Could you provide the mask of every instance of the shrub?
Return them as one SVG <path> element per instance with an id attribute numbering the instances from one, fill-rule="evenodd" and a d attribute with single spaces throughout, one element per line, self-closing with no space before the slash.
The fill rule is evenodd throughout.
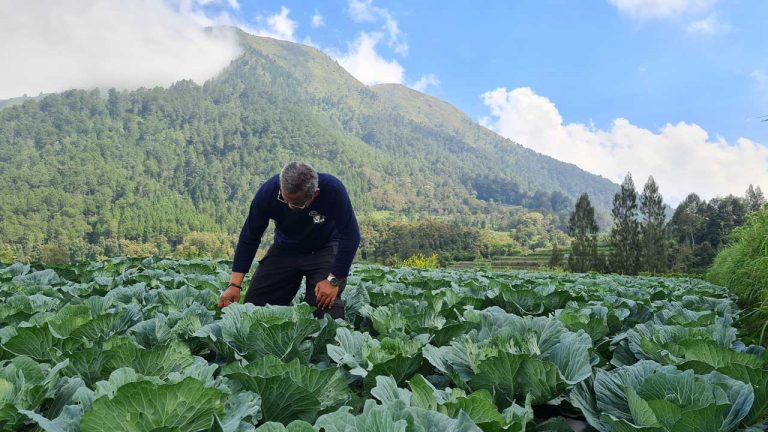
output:
<path id="1" fill-rule="evenodd" d="M 399 264 L 404 267 L 425 268 L 435 268 L 439 267 L 440 260 L 438 254 L 434 253 L 428 256 L 418 253 L 420 254 L 413 255 L 407 258 Z"/>
<path id="2" fill-rule="evenodd" d="M 176 247 L 174 255 L 179 258 L 196 258 L 201 257 L 224 258 L 230 258 L 234 255 L 233 240 L 230 236 L 223 234 L 207 232 L 191 232 L 185 236 L 182 243 Z"/>
<path id="3" fill-rule="evenodd" d="M 0 245 L 0 262 L 7 262 L 9 263 L 14 261 L 16 257 L 13 251 L 10 247 L 6 245 L 2 245 L 1 247 Z"/>
<path id="4" fill-rule="evenodd" d="M 717 255 L 713 264 L 707 274 L 707 279 L 714 283 L 727 287 L 739 297 L 739 303 L 746 313 L 742 322 L 744 330 L 761 342 L 766 340 L 768 323 L 768 208 L 750 215 L 748 222 L 743 226 L 732 231 L 730 245 Z"/>
<path id="5" fill-rule="evenodd" d="M 69 250 L 64 246 L 56 244 L 45 244 L 40 247 L 40 261 L 49 265 L 55 265 L 70 264 L 70 257 Z"/>

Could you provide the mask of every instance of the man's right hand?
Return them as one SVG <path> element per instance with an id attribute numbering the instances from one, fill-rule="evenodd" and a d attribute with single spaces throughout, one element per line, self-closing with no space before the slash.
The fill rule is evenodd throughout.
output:
<path id="1" fill-rule="evenodd" d="M 229 286 L 221 295 L 219 301 L 218 306 L 223 309 L 233 303 L 239 303 L 240 299 L 241 290 L 234 286 Z"/>

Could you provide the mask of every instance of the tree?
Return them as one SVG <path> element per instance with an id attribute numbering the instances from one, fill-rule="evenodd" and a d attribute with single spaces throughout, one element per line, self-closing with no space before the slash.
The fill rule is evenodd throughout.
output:
<path id="1" fill-rule="evenodd" d="M 615 194 L 612 212 L 614 225 L 611 231 L 609 242 L 611 246 L 610 266 L 612 270 L 621 274 L 636 275 L 640 267 L 640 225 L 637 219 L 637 193 L 630 173 L 628 173 L 623 182 L 620 191 Z"/>
<path id="2" fill-rule="evenodd" d="M 697 238 L 703 229 L 703 225 L 706 219 L 706 210 L 707 204 L 696 193 L 691 193 L 679 204 L 674 213 L 669 225 L 670 229 L 678 243 L 685 243 L 691 250 L 696 246 Z"/>
<path id="3" fill-rule="evenodd" d="M 551 223 L 543 214 L 535 212 L 531 212 L 524 215 L 520 220 L 518 225 L 510 231 L 510 237 L 515 241 L 529 249 L 534 250 L 538 248 L 545 247 L 549 241 L 548 234 L 546 230 L 548 223 Z"/>
<path id="4" fill-rule="evenodd" d="M 685 250 L 675 247 L 675 253 L 685 253 L 684 259 L 669 261 L 679 271 L 683 271 L 681 263 L 686 262 L 691 263 L 687 271 L 696 270 L 703 270 L 711 264 L 714 257 L 726 241 L 732 230 L 744 224 L 747 218 L 748 210 L 748 199 L 732 196 L 712 198 L 708 203 L 694 194 L 690 194 L 677 208 L 668 226 L 668 230 L 677 242 L 686 246 Z M 757 191 L 754 187 L 751 193 L 758 197 Z"/>
<path id="5" fill-rule="evenodd" d="M 564 258 L 562 250 L 561 251 L 556 243 L 554 243 L 551 255 L 549 261 L 549 267 L 555 268 L 556 267 L 561 267 L 563 263 L 563 258 Z"/>
<path id="6" fill-rule="evenodd" d="M 718 197 L 710 200 L 707 206 L 706 220 L 704 224 L 701 242 L 708 241 L 712 247 L 716 249 L 727 240 L 728 236 L 734 228 L 741 226 L 745 223 L 746 219 L 747 211 L 744 201 L 739 197 L 729 195 L 723 198 Z M 711 261 L 705 264 L 709 265 Z"/>
<path id="7" fill-rule="evenodd" d="M 596 269 L 598 257 L 597 250 L 597 238 L 598 226 L 595 220 L 594 209 L 591 204 L 587 193 L 583 193 L 579 198 L 575 206 L 574 212 L 570 216 L 568 224 L 568 230 L 573 239 L 571 243 L 571 252 L 568 258 L 568 265 L 570 269 L 575 272 L 584 272 Z"/>
<path id="8" fill-rule="evenodd" d="M 174 254 L 178 258 L 195 258 L 204 256 L 208 256 L 216 258 L 231 258 L 234 253 L 234 238 L 217 233 L 205 232 L 192 232 L 185 236 L 183 242 L 177 246 Z"/>
<path id="9" fill-rule="evenodd" d="M 559 212 L 567 210 L 571 205 L 571 201 L 569 197 L 559 191 L 555 191 L 550 194 L 550 204 L 553 212 Z"/>
<path id="10" fill-rule="evenodd" d="M 759 186 L 755 187 L 751 184 L 750 184 L 746 192 L 745 199 L 745 203 L 747 212 L 750 213 L 758 211 L 764 207 L 766 203 L 766 200 L 760 187 Z"/>
<path id="11" fill-rule="evenodd" d="M 670 252 L 668 258 L 668 269 L 674 273 L 686 273 L 693 266 L 694 260 L 693 252 L 687 243 L 673 243 L 670 246 Z"/>
<path id="12" fill-rule="evenodd" d="M 68 249 L 62 245 L 52 244 L 46 244 L 40 247 L 40 261 L 49 265 L 53 265 L 70 264 L 70 258 Z"/>
<path id="13" fill-rule="evenodd" d="M 640 213 L 642 217 L 641 234 L 641 268 L 654 274 L 666 271 L 667 265 L 667 255 L 665 206 L 657 185 L 653 177 L 650 176 L 647 181 L 640 197 Z"/>

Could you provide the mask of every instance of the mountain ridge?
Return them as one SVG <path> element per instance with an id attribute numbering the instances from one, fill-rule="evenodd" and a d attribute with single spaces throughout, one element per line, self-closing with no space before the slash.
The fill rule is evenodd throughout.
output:
<path id="1" fill-rule="evenodd" d="M 278 171 L 288 160 L 303 159 L 343 179 L 360 214 L 383 211 L 403 218 L 442 217 L 463 225 L 505 230 L 515 226 L 527 209 L 552 215 L 562 228 L 576 196 L 587 191 L 596 207 L 606 215 L 617 184 L 528 149 L 481 126 L 450 104 L 399 85 L 364 86 L 325 54 L 312 47 L 242 33 L 243 53 L 216 77 L 200 85 L 185 79 L 168 86 L 129 91 L 70 90 L 23 101 L 0 112 L 0 243 L 18 246 L 24 255 L 54 242 L 96 245 L 107 252 L 114 238 L 147 242 L 161 237 L 176 245 L 191 230 L 238 234 L 251 200 L 260 183 Z"/>
<path id="2" fill-rule="evenodd" d="M 340 84 L 337 75 L 333 81 L 333 89 L 348 87 L 353 83 L 355 92 L 323 92 L 323 97 L 334 93 L 337 103 L 344 101 L 346 105 L 359 107 L 365 99 L 358 96 L 367 90 L 374 93 L 390 103 L 390 109 L 397 106 L 399 114 L 411 113 L 410 119 L 418 122 L 420 116 L 434 127 L 445 126 L 465 133 L 459 137 L 472 147 L 478 147 L 496 151 L 503 150 L 505 146 L 510 146 L 506 150 L 516 155 L 524 154 L 537 159 L 545 158 L 549 161 L 556 161 L 569 175 L 588 176 L 603 184 L 592 191 L 582 185 L 570 188 L 566 186 L 561 188 L 574 200 L 583 192 L 593 192 L 589 195 L 603 211 L 608 212 L 612 204 L 613 193 L 618 189 L 618 185 L 599 175 L 590 173 L 576 166 L 539 153 L 503 137 L 477 123 L 456 107 L 434 96 L 422 93 L 401 84 L 381 84 L 366 86 L 346 71 L 334 60 L 318 49 L 313 47 L 266 37 L 255 37 L 239 31 L 243 45 L 270 55 L 276 53 L 282 64 L 298 68 L 295 62 L 288 61 L 285 53 L 299 51 L 312 58 L 312 65 L 320 65 L 327 70 L 333 70 L 343 77 L 347 87 Z M 316 80 L 310 80 L 310 93 L 313 89 L 326 88 L 323 84 L 331 81 L 327 75 L 314 73 Z M 404 94 L 418 102 L 416 106 L 408 101 Z M 493 148 L 483 147 L 489 142 L 496 142 Z M 550 192 L 558 189 L 551 187 L 544 189 Z M 423 106 L 436 109 L 417 109 Z M 533 187 L 542 187 L 533 183 Z M 439 111 L 442 116 L 435 116 Z M 474 131 L 466 131 L 468 127 Z"/>

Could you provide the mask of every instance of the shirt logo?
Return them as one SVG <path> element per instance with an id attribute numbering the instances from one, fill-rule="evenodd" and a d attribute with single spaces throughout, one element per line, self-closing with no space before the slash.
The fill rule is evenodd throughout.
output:
<path id="1" fill-rule="evenodd" d="M 317 211 L 313 210 L 309 212 L 309 216 L 312 217 L 313 223 L 316 224 L 321 224 L 325 222 L 325 216 L 320 214 Z"/>

